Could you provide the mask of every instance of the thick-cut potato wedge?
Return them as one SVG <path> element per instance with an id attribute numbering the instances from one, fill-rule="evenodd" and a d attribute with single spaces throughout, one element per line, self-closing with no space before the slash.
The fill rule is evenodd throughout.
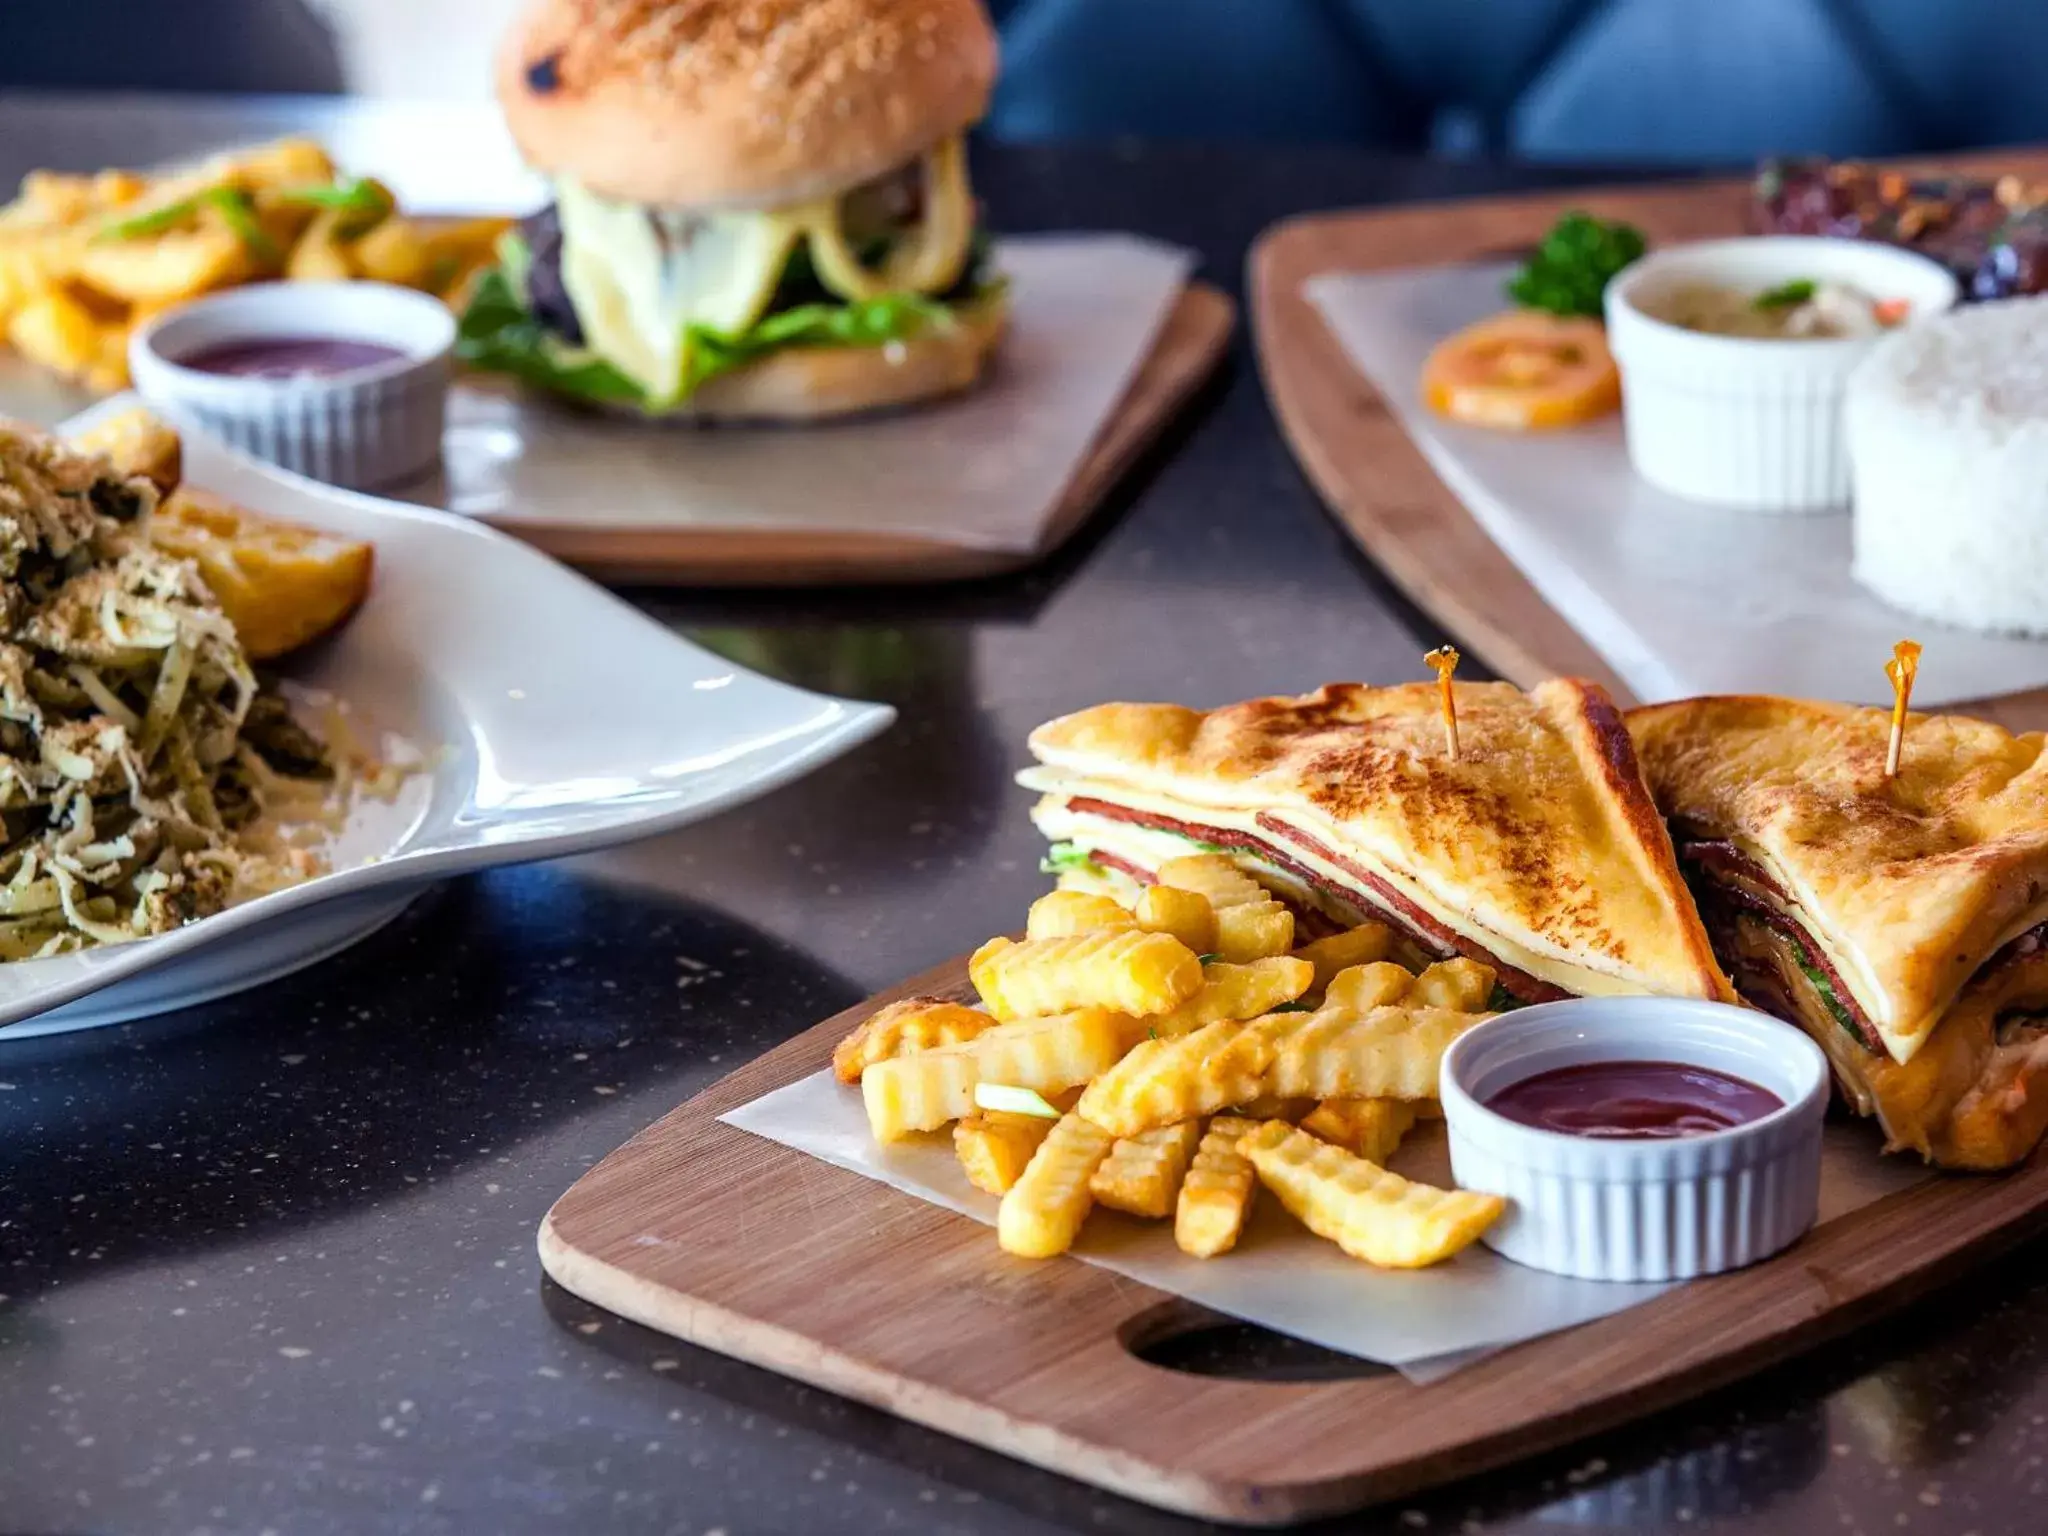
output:
<path id="1" fill-rule="evenodd" d="M 422 289 L 428 287 L 435 259 L 435 253 L 423 229 L 413 221 L 400 217 L 391 217 L 383 221 L 351 243 L 348 249 L 350 261 L 364 278 Z"/>
<path id="2" fill-rule="evenodd" d="M 1189 1120 L 1116 1141 L 1107 1157 L 1093 1174 L 1092 1190 L 1096 1203 L 1134 1215 L 1154 1219 L 1173 1214 L 1179 1190 L 1202 1134 L 1201 1121 Z"/>
<path id="3" fill-rule="evenodd" d="M 1265 1096 L 1309 1100 L 1387 1097 L 1416 1100 L 1435 1097 L 1442 1055 L 1453 1039 L 1488 1015 L 1428 1009 L 1385 1007 L 1362 1012 L 1328 1006 L 1314 1013 L 1278 1013 L 1247 1022 L 1220 1022 L 1177 1038 L 1145 1040 L 1089 1085 L 1078 1104 L 1079 1112 L 1119 1136 L 1136 1135 L 1151 1128 L 1253 1102 Z"/>
<path id="4" fill-rule="evenodd" d="M 1383 1164 L 1394 1152 L 1417 1119 L 1416 1105 L 1407 1101 L 1381 1098 L 1373 1099 L 1326 1099 L 1298 1123 L 1301 1129 L 1370 1162 Z"/>
<path id="5" fill-rule="evenodd" d="M 120 474 L 147 477 L 164 496 L 177 489 L 182 473 L 182 445 L 177 431 L 145 408 L 138 407 L 117 413 L 71 439 L 80 450 L 104 454 Z"/>
<path id="6" fill-rule="evenodd" d="M 1181 1251 L 1197 1257 L 1214 1257 L 1233 1249 L 1248 1217 L 1257 1186 L 1255 1169 L 1237 1148 L 1242 1139 L 1257 1129 L 1255 1121 L 1222 1115 L 1209 1122 L 1177 1197 L 1175 1240 Z"/>
<path id="7" fill-rule="evenodd" d="M 1340 972 L 1326 984 L 1323 1002 L 1324 1008 L 1344 1008 L 1361 1012 L 1377 1007 L 1397 1005 L 1406 1000 L 1415 980 L 1415 975 L 1394 962 L 1381 960 L 1350 967 Z"/>
<path id="8" fill-rule="evenodd" d="M 303 137 L 289 137 L 219 155 L 204 167 L 215 180 L 229 181 L 251 191 L 324 184 L 334 181 L 338 169 L 319 142 Z"/>
<path id="9" fill-rule="evenodd" d="M 1143 889 L 1132 910 L 1137 925 L 1145 930 L 1171 934 L 1199 955 L 1214 952 L 1217 936 L 1215 912 L 1207 897 L 1198 892 L 1156 883 Z"/>
<path id="10" fill-rule="evenodd" d="M 1442 1008 L 1472 1012 L 1485 1009 L 1491 997 L 1497 973 L 1490 966 L 1470 958 L 1460 957 L 1432 964 L 1419 973 L 1402 1001 L 1410 1006 Z"/>
<path id="11" fill-rule="evenodd" d="M 358 275 L 342 240 L 342 232 L 350 215 L 349 209 L 327 208 L 321 210 L 309 221 L 290 247 L 283 274 L 288 281 L 346 281 Z"/>
<path id="12" fill-rule="evenodd" d="M 1304 945 L 1295 952 L 1297 958 L 1308 961 L 1315 969 L 1311 990 L 1320 992 L 1328 987 L 1337 974 L 1353 967 L 1385 960 L 1391 951 L 1394 936 L 1391 929 L 1381 923 L 1367 923 Z"/>
<path id="13" fill-rule="evenodd" d="M 1446 1260 L 1474 1242 L 1506 1209 L 1501 1197 L 1416 1184 L 1289 1125 L 1269 1121 L 1242 1139 L 1239 1150 L 1251 1162 L 1261 1180 L 1299 1220 L 1355 1257 L 1382 1267 L 1417 1268 Z"/>
<path id="14" fill-rule="evenodd" d="M 955 1153 L 970 1182 L 990 1195 L 1003 1196 L 1017 1181 L 1056 1122 L 1039 1117 L 983 1112 L 956 1121 L 953 1129 Z"/>
<path id="15" fill-rule="evenodd" d="M 1016 1183 L 1003 1196 L 998 1215 L 998 1239 L 1003 1250 L 1022 1257 L 1050 1257 L 1067 1251 L 1077 1236 L 1094 1201 L 1091 1188 L 1094 1173 L 1110 1152 L 1114 1139 L 1076 1114 L 1067 1114 L 1053 1127 Z"/>
<path id="16" fill-rule="evenodd" d="M 968 1042 L 998 1023 L 990 1014 L 939 998 L 915 995 L 887 1006 L 867 1018 L 835 1046 L 832 1059 L 834 1074 L 842 1083 L 858 1084 L 866 1068 L 878 1061 Z"/>
<path id="17" fill-rule="evenodd" d="M 369 591 L 374 557 L 371 545 L 261 516 L 214 495 L 186 486 L 159 506 L 151 526 L 152 543 L 197 565 L 251 657 L 260 661 L 287 654 L 339 626 L 360 604 Z"/>
<path id="18" fill-rule="evenodd" d="M 1026 933 L 1028 939 L 1048 939 L 1106 930 L 1136 927 L 1132 913 L 1107 896 L 1073 891 L 1056 890 L 1034 901 L 1028 912 Z"/>
<path id="19" fill-rule="evenodd" d="M 1132 930 L 1113 930 L 1019 943 L 999 936 L 981 947 L 970 960 L 969 974 L 988 1009 L 1000 1018 L 1013 1019 L 1090 1007 L 1108 1008 L 1136 1017 L 1167 1012 L 1194 995 L 1202 986 L 1202 967 L 1196 954 L 1171 936 Z"/>
<path id="20" fill-rule="evenodd" d="M 1158 884 L 1203 894 L 1218 910 L 1232 905 L 1265 900 L 1268 893 L 1224 854 L 1200 854 L 1172 859 L 1161 864 L 1155 877 Z"/>
<path id="21" fill-rule="evenodd" d="M 1292 911 L 1276 900 L 1266 899 L 1219 908 L 1216 915 L 1218 932 L 1215 952 L 1223 961 L 1242 964 L 1268 957 L 1285 956 L 1293 948 L 1295 921 Z"/>
<path id="22" fill-rule="evenodd" d="M 8 324 L 8 343 L 33 361 L 71 378 L 81 378 L 100 365 L 103 354 L 103 324 L 90 309 L 60 287 L 46 287 L 15 310 Z"/>
<path id="23" fill-rule="evenodd" d="M 1088 1082 L 1108 1069 L 1122 1054 L 1124 1042 L 1117 1016 L 1100 1009 L 1085 1009 L 1070 1014 L 1015 1023 L 986 1031 L 962 1044 L 874 1062 L 862 1073 L 861 1088 L 871 1131 L 877 1141 L 888 1142 L 975 1114 L 974 1089 L 980 1081 L 1031 1089 L 1044 1094 Z"/>
<path id="24" fill-rule="evenodd" d="M 1274 956 L 1239 965 L 1217 960 L 1203 967 L 1204 988 L 1174 1010 L 1148 1021 L 1151 1032 L 1160 1037 L 1183 1035 L 1221 1020 L 1256 1018 L 1303 995 L 1313 974 L 1309 964 L 1294 957 Z"/>
<path id="25" fill-rule="evenodd" d="M 220 227 L 200 227 L 133 241 L 87 242 L 74 252 L 68 268 L 71 277 L 100 294 L 129 303 L 163 305 L 246 280 L 257 275 L 257 268 L 243 240 L 234 231 Z"/>

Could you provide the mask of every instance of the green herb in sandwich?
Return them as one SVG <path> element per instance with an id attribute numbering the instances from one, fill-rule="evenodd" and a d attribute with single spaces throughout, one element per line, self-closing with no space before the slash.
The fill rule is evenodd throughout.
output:
<path id="1" fill-rule="evenodd" d="M 1603 312 L 1602 299 L 1607 283 L 1647 249 L 1643 233 L 1626 223 L 1605 221 L 1578 210 L 1561 216 L 1523 267 L 1508 281 L 1507 294 L 1519 305 L 1560 315 L 1599 318 Z"/>
<path id="2" fill-rule="evenodd" d="M 1094 861 L 1090 852 L 1071 842 L 1053 843 L 1040 863 L 1040 872 L 1050 874 L 1076 873 L 1102 879 L 1107 873 L 1104 867 Z"/>

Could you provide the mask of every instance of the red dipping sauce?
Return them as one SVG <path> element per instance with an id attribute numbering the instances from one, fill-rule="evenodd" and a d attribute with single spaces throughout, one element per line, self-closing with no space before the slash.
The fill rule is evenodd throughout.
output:
<path id="1" fill-rule="evenodd" d="M 1601 1139 L 1672 1139 L 1712 1134 L 1758 1120 L 1785 1107 L 1779 1096 L 1746 1080 L 1703 1067 L 1671 1062 L 1616 1061 L 1587 1063 L 1541 1073 L 1508 1086 L 1485 1101 L 1488 1108 L 1510 1120 L 1546 1131 Z"/>
<path id="2" fill-rule="evenodd" d="M 399 360 L 406 355 L 401 350 L 378 343 L 331 336 L 277 336 L 222 343 L 179 356 L 175 360 L 183 367 L 214 374 L 265 379 L 288 379 L 300 377 L 330 377 Z"/>

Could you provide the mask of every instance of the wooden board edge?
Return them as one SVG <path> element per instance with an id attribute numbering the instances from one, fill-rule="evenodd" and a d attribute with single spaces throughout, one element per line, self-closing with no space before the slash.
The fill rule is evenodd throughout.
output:
<path id="1" fill-rule="evenodd" d="M 1577 1407 L 1510 1419 L 1491 1434 L 1447 1435 L 1377 1464 L 1263 1479 L 1233 1467 L 1163 1466 L 1134 1446 L 1076 1439 L 1038 1414 L 1023 1416 L 971 1400 L 908 1371 L 893 1371 L 711 1298 L 689 1295 L 680 1314 L 657 1299 L 677 1295 L 573 1246 L 558 1231 L 557 1213 L 599 1192 L 637 1147 L 676 1134 L 824 1065 L 833 1040 L 870 1009 L 908 993 L 961 994 L 965 962 L 956 958 L 805 1030 L 696 1094 L 588 1171 L 550 1210 L 539 1239 L 543 1268 L 568 1290 L 645 1326 L 849 1397 L 1114 1493 L 1184 1513 L 1246 1525 L 1286 1525 L 1408 1496 L 1478 1472 L 1562 1448 L 1695 1398 L 1830 1341 L 1904 1306 L 2048 1225 L 2048 1161 L 2003 1176 L 1930 1181 L 1890 1195 L 1818 1229 L 1790 1253 L 1755 1269 L 1696 1283 L 1624 1313 L 1519 1345 L 1442 1382 L 1420 1388 L 1386 1376 L 1321 1384 L 1307 1390 L 1350 1414 L 1381 1418 L 1409 1404 L 1495 1393 L 1516 1401 L 1549 1377 L 1625 1375 L 1633 1337 L 1662 1326 L 1677 1340 L 1647 1374 L 1614 1390 L 1589 1389 Z M 1717 1290 L 1734 1293 L 1754 1332 L 1731 1349 L 1693 1313 Z M 1117 1329 L 1170 1297 L 1145 1286 L 1133 1314 L 1129 1282 L 1072 1261 L 1119 1301 Z M 1907 1272 L 1873 1275 L 1871 1265 L 1917 1241 L 1932 1255 Z M 811 1161 L 797 1150 L 763 1142 L 779 1167 Z M 915 1200 L 839 1169 L 844 1177 L 889 1199 Z M 1187 1379 L 1188 1393 L 1244 1384 Z M 1755 1304 L 1749 1295 L 1767 1273 L 1775 1286 Z"/>
<path id="2" fill-rule="evenodd" d="M 1559 674 L 1600 682 L 1623 708 L 1634 701 L 1617 674 L 1540 594 L 1443 483 L 1372 384 L 1355 370 L 1301 288 L 1314 269 L 1299 244 L 1334 221 L 1331 215 L 1292 219 L 1261 234 L 1249 255 L 1250 323 L 1259 374 L 1283 437 L 1334 521 L 1417 609 L 1439 623 L 1499 676 L 1526 688 Z M 1333 449 L 1342 442 L 1374 463 L 1376 490 L 1399 489 L 1404 520 L 1436 524 L 1438 538 L 1452 541 L 1457 551 L 1448 562 L 1432 558 L 1407 538 L 1394 536 L 1358 507 L 1359 489 Z M 1532 642 L 1502 620 L 1503 605 L 1485 595 L 1504 592 L 1541 632 Z M 1283 346 L 1272 339 L 1284 331 L 1293 338 Z"/>
<path id="3" fill-rule="evenodd" d="M 1720 232 L 1736 220 L 1746 177 L 1712 177 L 1651 184 L 1604 184 L 1376 208 L 1315 211 L 1284 219 L 1261 232 L 1246 261 L 1255 361 L 1283 436 L 1335 521 L 1417 608 L 1468 644 L 1497 674 L 1526 687 L 1553 675 L 1574 675 L 1600 682 L 1624 706 L 1634 701 L 1612 668 L 1527 580 L 1440 479 L 1373 386 L 1356 371 L 1302 289 L 1318 272 L 1367 269 L 1376 264 L 1327 260 L 1327 250 L 1368 227 L 1401 235 L 1402 257 L 1379 266 L 1486 259 L 1535 239 L 1552 218 L 1577 206 L 1607 217 L 1669 217 L 1680 226 L 1678 238 Z M 1887 162 L 1910 174 L 1954 170 L 2037 179 L 2048 176 L 2048 148 L 2013 147 Z M 1360 507 L 1359 479 L 1343 462 L 1349 448 L 1371 462 L 1376 491 L 1390 483 L 1407 498 L 1399 516 L 1409 524 L 1432 523 L 1452 554 L 1434 556 Z M 2048 726 L 2048 688 L 1950 706 L 2019 731 Z M 1441 231 L 1492 214 L 1519 222 L 1515 238 L 1445 245 Z"/>
<path id="4" fill-rule="evenodd" d="M 1078 1441 L 1048 1423 L 1019 1420 L 992 1407 L 929 1383 L 906 1380 L 791 1330 L 692 1297 L 681 1327 L 664 1314 L 660 1289 L 565 1242 L 556 1231 L 552 1208 L 540 1225 L 536 1244 L 543 1269 L 553 1281 L 583 1300 L 660 1333 L 819 1388 L 1051 1472 L 1165 1510 L 1243 1525 L 1287 1525 L 1307 1517 L 1283 1508 L 1269 1512 L 1277 1518 L 1258 1519 L 1239 1501 L 1217 1498 L 1215 1486 L 1197 1477 L 1180 1476 L 1126 1452 L 1105 1456 L 1101 1447 Z"/>
<path id="5" fill-rule="evenodd" d="M 524 520 L 497 521 L 493 525 L 600 580 L 619 584 L 676 583 L 705 586 L 789 587 L 840 584 L 924 584 L 1013 574 L 1043 562 L 1074 537 L 1150 446 L 1166 431 L 1220 363 L 1236 325 L 1236 306 L 1228 295 L 1209 283 L 1187 281 L 1158 329 L 1150 349 L 1077 468 L 1033 548 L 1023 551 L 979 549 L 940 541 L 845 530 L 793 530 L 758 534 L 734 529 L 630 529 Z"/>

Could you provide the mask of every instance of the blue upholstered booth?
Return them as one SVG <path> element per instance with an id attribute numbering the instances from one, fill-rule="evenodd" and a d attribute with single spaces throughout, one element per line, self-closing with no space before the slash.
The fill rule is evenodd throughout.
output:
<path id="1" fill-rule="evenodd" d="M 1743 161 L 1771 152 L 1882 154 L 2048 138 L 2048 0 L 995 0 L 1006 44 L 1006 72 L 991 126 L 1005 138 L 1173 137 L 1343 141 L 1549 159 Z"/>

